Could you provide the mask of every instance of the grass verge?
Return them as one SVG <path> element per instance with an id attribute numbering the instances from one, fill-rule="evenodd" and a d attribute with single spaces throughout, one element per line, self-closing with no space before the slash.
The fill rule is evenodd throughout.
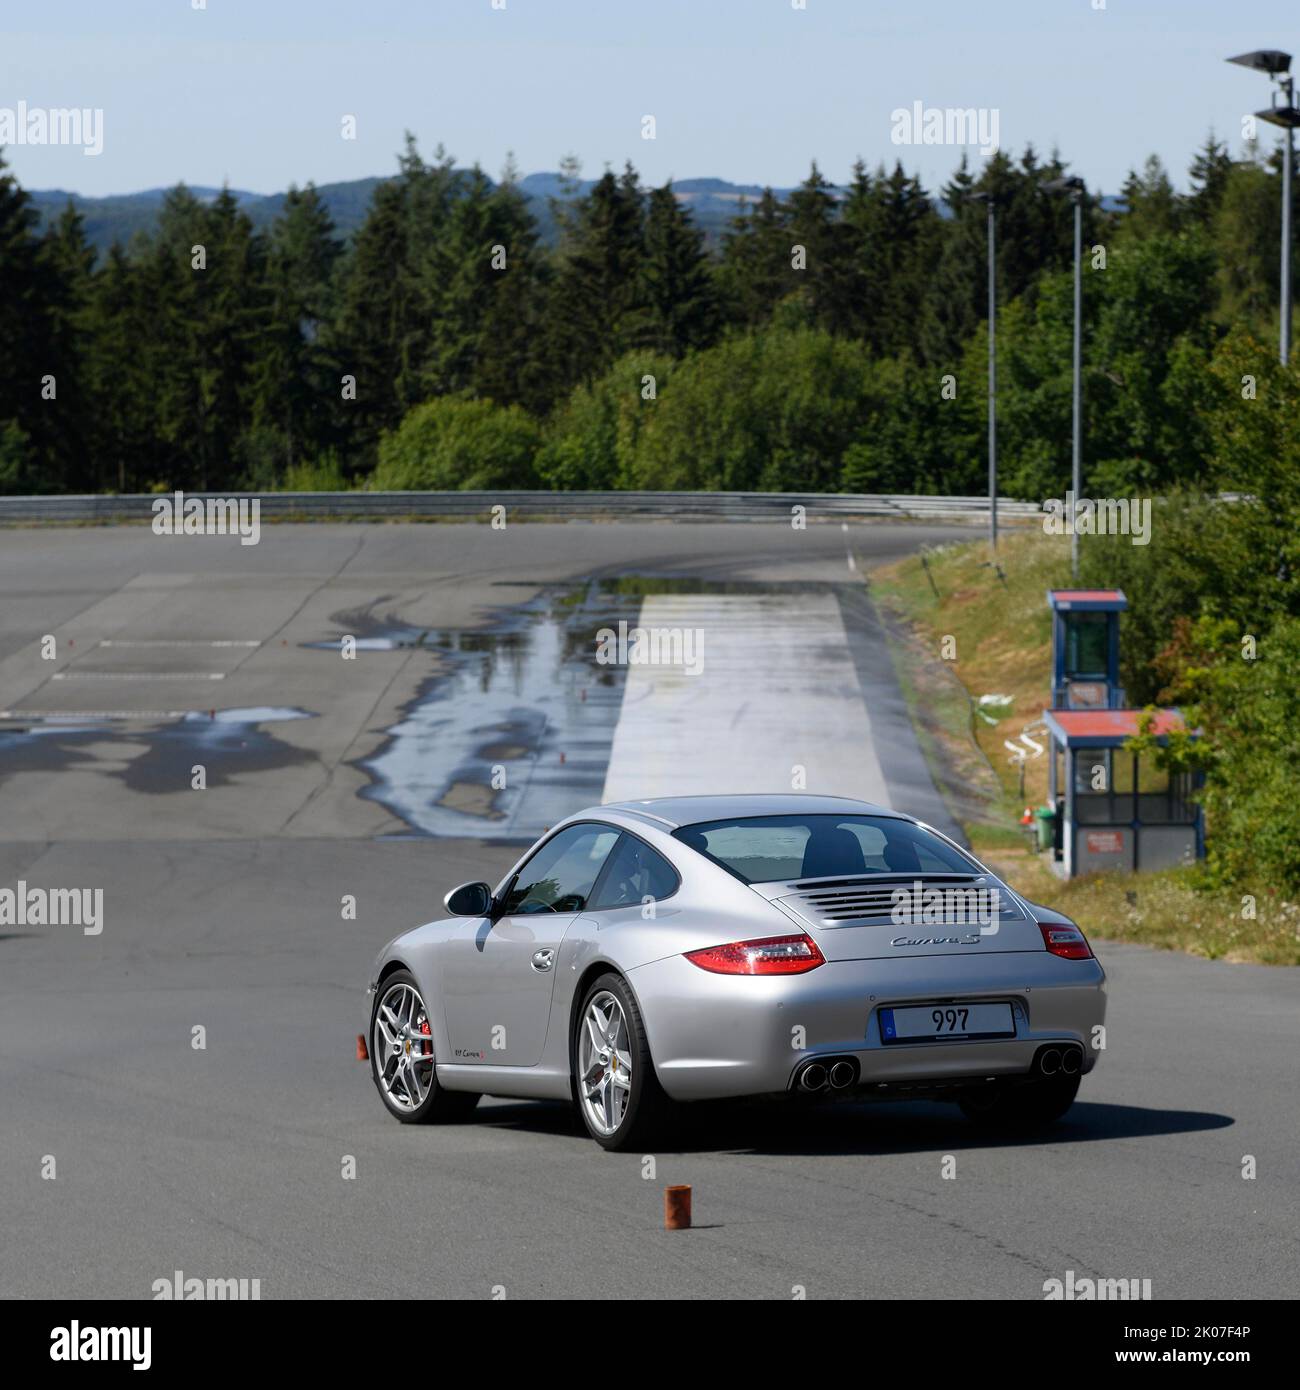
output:
<path id="1" fill-rule="evenodd" d="M 1028 760 L 1022 771 L 1005 746 L 1025 732 L 1046 749 L 1046 739 L 1033 729 L 1049 699 L 1051 625 L 1045 590 L 1070 585 L 1069 539 L 1024 532 L 1005 536 L 994 568 L 983 540 L 947 546 L 871 571 L 871 594 L 888 627 L 900 682 L 935 780 L 964 827 L 976 852 L 1028 898 L 1067 913 L 1098 939 L 1130 942 L 1235 962 L 1300 965 L 1300 905 L 1280 899 L 1250 900 L 1228 889 L 1208 887 L 1200 866 L 1152 873 L 1100 874 L 1063 882 L 1032 849 L 1018 822 L 1023 807 L 1041 805 L 1047 798 L 1047 755 Z"/>

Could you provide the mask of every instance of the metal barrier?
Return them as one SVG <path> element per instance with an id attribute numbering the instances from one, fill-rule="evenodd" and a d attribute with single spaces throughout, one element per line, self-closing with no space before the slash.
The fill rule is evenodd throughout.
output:
<path id="1" fill-rule="evenodd" d="M 409 492 L 349 491 L 345 492 L 184 493 L 186 499 L 258 500 L 261 519 L 293 521 L 464 518 L 489 517 L 494 507 L 505 507 L 507 517 L 574 519 L 646 518 L 736 521 L 744 520 L 789 521 L 794 506 L 804 506 L 809 520 L 881 517 L 987 522 L 989 509 L 987 497 L 943 497 L 888 494 L 808 494 L 782 493 L 476 491 Z M 154 516 L 153 503 L 174 494 L 0 496 L 0 524 L 35 523 L 150 522 Z M 998 518 L 1011 521 L 1039 517 L 1042 511 L 1038 503 L 999 499 Z"/>

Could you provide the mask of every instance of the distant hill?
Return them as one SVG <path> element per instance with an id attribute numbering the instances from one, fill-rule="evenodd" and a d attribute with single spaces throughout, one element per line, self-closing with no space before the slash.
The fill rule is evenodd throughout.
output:
<path id="1" fill-rule="evenodd" d="M 56 219 L 70 200 L 85 219 L 87 241 L 102 253 L 115 241 L 128 244 L 137 233 L 153 231 L 163 199 L 170 190 L 159 188 L 132 194 L 88 197 L 61 190 L 28 190 L 43 224 Z M 348 236 L 361 226 L 375 188 L 385 180 L 376 177 L 320 186 L 318 190 L 342 236 Z M 232 188 L 232 194 L 257 227 L 267 227 L 281 211 L 286 194 L 262 195 Z M 218 188 L 191 185 L 190 192 L 201 200 L 215 199 L 222 191 Z"/>
<path id="2" fill-rule="evenodd" d="M 137 233 L 153 231 L 166 189 L 152 189 L 130 194 L 91 198 L 57 189 L 28 191 L 43 224 L 56 219 L 70 199 L 85 219 L 87 241 L 102 253 L 116 240 L 126 245 Z M 689 206 L 696 221 L 712 242 L 721 237 L 729 222 L 741 209 L 742 198 L 754 201 L 764 192 L 761 186 L 732 184 L 717 178 L 684 179 L 674 184 L 680 202 Z M 375 188 L 386 179 L 370 178 L 317 186 L 340 235 L 348 238 L 362 225 Z M 538 172 L 519 180 L 545 241 L 554 242 L 557 231 L 549 200 L 565 198 L 565 186 L 560 173 Z M 267 227 L 281 211 L 286 194 L 262 195 L 232 188 L 233 195 L 258 228 Z M 199 199 L 215 199 L 221 189 L 194 185 L 189 190 Z M 591 188 L 595 180 L 582 180 L 575 186 L 579 196 Z M 785 197 L 791 189 L 775 189 L 777 196 Z"/>
<path id="3" fill-rule="evenodd" d="M 87 197 L 62 190 L 29 190 L 43 224 L 56 219 L 70 199 L 85 219 L 87 241 L 102 253 L 116 240 L 127 245 L 136 233 L 153 231 L 167 189 L 158 188 L 125 195 Z M 763 194 L 763 186 L 734 184 L 719 178 L 706 177 L 677 180 L 673 185 L 679 201 L 689 208 L 696 222 L 711 243 L 718 242 L 745 201 L 754 202 Z M 326 205 L 340 235 L 348 238 L 362 226 L 374 189 L 387 180 L 375 177 L 318 186 L 317 190 Z M 558 233 L 549 200 L 587 193 L 595 180 L 583 180 L 568 186 L 558 172 L 538 172 L 519 180 L 545 242 L 554 243 Z M 282 210 L 285 193 L 262 195 L 234 189 L 230 190 L 256 226 L 265 229 Z M 198 199 L 215 199 L 221 189 L 194 185 L 190 190 Z M 1124 211 L 1121 201 L 1111 195 L 1100 200 L 1106 211 Z M 774 187 L 774 194 L 783 199 L 794 190 Z M 947 215 L 946 205 L 938 203 L 940 214 Z"/>

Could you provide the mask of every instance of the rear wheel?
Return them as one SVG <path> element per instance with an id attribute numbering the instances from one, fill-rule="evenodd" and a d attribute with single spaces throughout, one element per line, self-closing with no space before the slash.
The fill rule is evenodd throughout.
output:
<path id="1" fill-rule="evenodd" d="M 657 1080 L 641 1014 L 629 988 L 620 976 L 611 973 L 598 978 L 587 991 L 577 1017 L 572 1050 L 577 1106 L 587 1131 L 600 1146 L 613 1151 L 647 1146 L 662 1129 L 670 1113 L 671 1105 Z"/>
<path id="2" fill-rule="evenodd" d="M 986 1092 L 972 1093 L 960 1102 L 961 1109 L 968 1119 L 984 1128 L 1005 1131 L 1030 1131 L 1047 1127 L 1063 1117 L 1075 1100 L 1080 1081 L 1079 1075 L 1039 1079 L 1017 1085 L 993 1088 Z"/>
<path id="3" fill-rule="evenodd" d="M 416 980 L 408 971 L 399 970 L 386 977 L 376 992 L 370 1031 L 372 1076 L 387 1110 L 403 1123 L 436 1123 L 466 1117 L 480 1099 L 477 1094 L 447 1091 L 438 1085 L 429 1015 Z"/>

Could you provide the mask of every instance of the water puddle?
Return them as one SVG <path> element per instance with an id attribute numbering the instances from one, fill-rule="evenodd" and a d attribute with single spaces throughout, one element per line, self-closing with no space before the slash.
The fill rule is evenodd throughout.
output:
<path id="1" fill-rule="evenodd" d="M 197 757 L 205 765 L 208 788 L 225 785 L 239 772 L 277 769 L 314 760 L 315 754 L 283 743 L 261 726 L 316 716 L 299 708 L 266 706 L 189 711 L 163 721 L 133 721 L 97 716 L 45 714 L 33 720 L 0 726 L 0 784 L 18 772 L 96 771 L 117 777 L 132 791 L 166 793 L 190 789 L 192 768 Z M 106 743 L 121 746 L 121 756 L 106 755 Z"/>
<path id="2" fill-rule="evenodd" d="M 372 780 L 361 794 L 383 804 L 417 835 L 529 841 L 569 814 L 601 801 L 628 669 L 596 662 L 599 630 L 638 623 L 643 598 L 655 595 L 770 594 L 772 585 L 743 581 L 713 581 L 694 577 L 626 575 L 596 578 L 565 587 L 543 587 L 535 600 L 498 610 L 487 627 L 470 630 L 422 630 L 375 616 L 386 600 L 380 599 L 364 610 L 335 615 L 333 622 L 373 650 L 426 649 L 444 658 L 444 669 L 421 686 L 376 753 L 358 763 Z M 340 638 L 309 645 L 338 651 Z M 821 593 L 823 584 L 782 586 Z M 502 587 L 523 586 L 525 581 L 502 582 Z"/>
<path id="3" fill-rule="evenodd" d="M 641 596 L 611 593 L 595 584 L 547 591 L 525 605 L 501 610 L 487 628 L 459 631 L 372 630 L 363 640 L 428 649 L 443 658 L 444 670 L 424 682 L 377 752 L 359 763 L 373 781 L 361 794 L 386 806 L 416 834 L 487 839 L 532 839 L 564 816 L 600 800 L 623 695 L 625 669 L 596 663 L 597 632 L 623 618 L 635 622 Z M 315 645 L 338 649 L 338 640 Z"/>

